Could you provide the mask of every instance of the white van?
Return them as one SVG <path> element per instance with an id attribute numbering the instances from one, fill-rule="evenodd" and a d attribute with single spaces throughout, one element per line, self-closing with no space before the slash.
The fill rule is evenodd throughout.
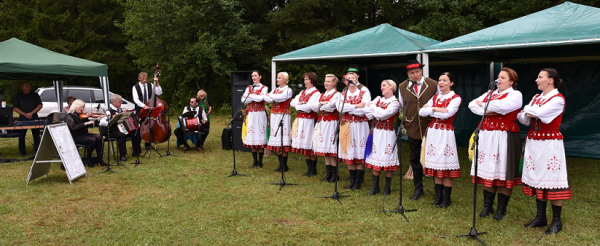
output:
<path id="1" fill-rule="evenodd" d="M 66 86 L 63 86 L 63 106 L 59 108 L 57 105 L 54 86 L 38 88 L 35 92 L 39 94 L 43 105 L 42 109 L 38 113 L 39 118 L 45 118 L 51 113 L 61 112 L 63 108 L 67 106 L 66 100 L 70 96 L 83 100 L 86 104 L 85 111 L 87 112 L 91 111 L 95 112 L 104 113 L 104 101 L 102 91 L 100 88 L 89 86 L 77 86 L 70 85 Z M 135 104 L 125 99 L 122 99 L 122 108 L 125 110 L 132 110 L 135 108 Z M 110 92 L 110 96 L 114 93 Z"/>

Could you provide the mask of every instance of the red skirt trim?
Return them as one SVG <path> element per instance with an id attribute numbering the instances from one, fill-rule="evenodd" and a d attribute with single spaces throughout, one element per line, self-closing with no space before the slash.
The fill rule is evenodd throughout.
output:
<path id="1" fill-rule="evenodd" d="M 572 198 L 572 191 L 571 189 L 567 190 L 559 190 L 551 191 L 547 189 L 538 189 L 524 185 L 523 186 L 523 193 L 524 193 L 530 196 L 536 196 L 537 199 L 554 200 L 567 200 Z"/>
<path id="2" fill-rule="evenodd" d="M 302 149 L 292 148 L 292 152 L 304 155 L 311 155 L 311 156 L 315 155 L 313 150 Z"/>
<path id="3" fill-rule="evenodd" d="M 513 180 L 503 181 L 498 179 L 494 180 L 483 179 L 479 177 L 478 176 L 477 184 L 482 184 L 486 187 L 490 187 L 497 186 L 501 187 L 512 188 L 516 185 L 522 185 L 521 179 L 520 177 Z M 474 176 L 470 176 L 472 177 L 472 183 L 474 183 Z"/>
<path id="4" fill-rule="evenodd" d="M 276 146 L 278 147 L 272 146 L 267 146 L 267 149 L 272 150 L 270 151 L 281 152 L 281 146 Z M 283 148 L 283 152 L 291 152 L 292 149 L 291 146 L 284 146 Z"/>
<path id="5" fill-rule="evenodd" d="M 325 153 L 315 152 L 315 155 L 322 156 L 326 156 L 337 157 L 337 154 L 335 153 Z"/>
<path id="6" fill-rule="evenodd" d="M 338 162 L 343 162 L 348 165 L 364 164 L 364 163 L 363 159 L 346 159 L 338 158 Z"/>
<path id="7" fill-rule="evenodd" d="M 243 144 L 244 147 L 249 148 L 260 148 L 258 149 L 262 148 L 266 148 L 267 146 L 266 144 L 262 145 L 249 145 Z"/>
<path id="8" fill-rule="evenodd" d="M 461 174 L 460 170 L 437 170 L 426 168 L 424 168 L 424 172 L 425 174 L 433 177 L 442 178 L 458 178 L 462 175 Z"/>
<path id="9" fill-rule="evenodd" d="M 399 166 L 388 166 L 384 167 L 376 166 L 366 163 L 365 162 L 365 167 L 371 169 L 375 171 L 395 171 L 399 169 Z"/>

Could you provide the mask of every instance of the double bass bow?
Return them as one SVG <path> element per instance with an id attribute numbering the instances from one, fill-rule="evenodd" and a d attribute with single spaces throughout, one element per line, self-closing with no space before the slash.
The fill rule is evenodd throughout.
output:
<path id="1" fill-rule="evenodd" d="M 152 111 L 157 107 L 162 107 L 160 114 L 156 117 L 150 117 L 141 124 L 140 129 L 140 133 L 141 137 L 145 142 L 150 143 L 162 143 L 166 141 L 170 138 L 171 132 L 170 125 L 166 116 L 167 111 L 168 113 L 168 105 L 162 100 L 155 95 L 155 90 L 156 86 L 153 82 L 152 89 L 152 95 L 150 99 L 146 102 L 146 106 L 149 106 Z M 155 72 L 154 77 L 158 79 L 161 73 L 161 68 L 157 63 Z"/>

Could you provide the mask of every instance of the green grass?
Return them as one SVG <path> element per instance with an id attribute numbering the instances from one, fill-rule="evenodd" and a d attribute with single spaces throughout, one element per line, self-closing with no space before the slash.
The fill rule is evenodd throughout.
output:
<path id="1" fill-rule="evenodd" d="M 362 190 L 352 192 L 342 189 L 342 194 L 351 195 L 341 199 L 343 207 L 334 200 L 313 197 L 333 195 L 333 184 L 318 182 L 324 175 L 323 159 L 319 159 L 318 176 L 310 178 L 302 176 L 306 167 L 302 155 L 290 154 L 290 171 L 286 173 L 286 182 L 301 184 L 297 186 L 286 186 L 278 193 L 279 186 L 266 184 L 280 181 L 280 173 L 273 172 L 277 165 L 275 156 L 267 157 L 263 169 L 249 169 L 251 153 L 236 152 L 238 172 L 253 176 L 224 178 L 231 173 L 233 162 L 232 152 L 221 150 L 220 134 L 228 119 L 224 117 L 213 117 L 211 132 L 205 148 L 205 152 L 171 150 L 177 157 L 159 157 L 153 152 L 151 157 L 140 158 L 143 163 L 135 168 L 130 164 L 125 164 L 130 168 L 115 167 L 116 173 L 98 174 L 100 167 L 88 168 L 88 175 L 69 183 L 65 174 L 55 163 L 47 176 L 37 179 L 24 186 L 32 161 L 0 164 L 0 245 L 164 245 L 168 244 L 219 245 L 396 245 L 476 245 L 478 241 L 468 238 L 439 238 L 444 235 L 467 234 L 472 226 L 472 186 L 469 175 L 470 168 L 466 148 L 461 148 L 462 177 L 455 180 L 452 204 L 448 209 L 437 209 L 430 205 L 433 199 L 433 185 L 430 179 L 424 180 L 426 192 L 423 199 L 412 201 L 408 199 L 413 189 L 411 180 L 404 180 L 404 208 L 420 210 L 406 214 L 410 223 L 397 214 L 388 216 L 378 212 L 382 207 L 382 195 L 369 196 L 371 173 L 367 172 Z M 564 229 L 560 234 L 541 237 L 545 228 L 526 229 L 522 226 L 534 217 L 535 201 L 521 193 L 521 187 L 516 188 L 508 207 L 508 213 L 503 221 L 477 217 L 477 230 L 489 233 L 480 237 L 489 245 L 600 245 L 598 226 L 600 198 L 598 175 L 600 171 L 599 160 L 569 158 L 569 172 L 574 198 L 564 203 L 563 214 Z M 5 157 L 14 158 L 18 155 L 17 138 L 0 140 L 0 150 Z M 394 209 L 398 206 L 399 175 L 395 175 L 391 196 L 386 201 L 386 209 Z M 481 187 L 479 185 L 477 213 L 482 209 Z M 347 168 L 342 164 L 340 171 L 342 179 L 348 176 Z M 408 151 L 404 148 L 404 172 L 408 165 Z M 160 153 L 165 153 L 167 143 L 158 145 Z M 551 220 L 551 211 L 549 207 L 547 216 Z"/>

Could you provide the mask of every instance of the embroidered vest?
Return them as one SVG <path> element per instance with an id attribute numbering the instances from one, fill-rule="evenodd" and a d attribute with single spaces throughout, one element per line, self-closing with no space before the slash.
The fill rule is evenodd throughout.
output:
<path id="1" fill-rule="evenodd" d="M 490 131 L 496 130 L 512 132 L 519 132 L 520 130 L 517 124 L 517 115 L 520 109 L 511 112 L 505 115 L 497 115 L 487 116 L 485 121 L 482 125 L 481 130 L 485 130 Z M 490 101 L 495 100 L 502 100 L 506 98 L 509 93 L 506 93 L 501 95 L 497 94 L 491 97 Z M 483 101 L 483 103 L 486 103 L 490 93 L 494 93 L 491 90 Z"/>
<path id="2" fill-rule="evenodd" d="M 539 140 L 554 139 L 564 139 L 564 137 L 559 130 L 560 125 L 562 121 L 562 117 L 564 113 L 564 111 L 553 120 L 547 124 L 542 123 L 539 119 L 531 119 L 531 127 L 528 132 L 527 137 L 531 139 Z M 566 103 L 566 100 L 562 94 L 559 93 L 545 100 L 541 99 L 541 94 L 536 95 L 532 101 L 531 105 L 537 105 L 541 107 L 555 97 L 561 97 Z"/>
<path id="3" fill-rule="evenodd" d="M 436 129 L 447 130 L 445 129 L 453 131 L 454 129 L 452 125 L 456 115 L 456 112 L 455 114 L 448 118 L 444 120 L 439 119 L 437 118 L 433 118 L 431 122 L 429 123 L 428 127 Z M 460 96 L 456 94 L 455 94 L 450 98 L 442 100 L 436 100 L 439 95 L 435 95 L 433 98 L 433 103 L 432 107 L 434 107 L 447 108 L 452 100 L 456 98 L 460 98 Z"/>

